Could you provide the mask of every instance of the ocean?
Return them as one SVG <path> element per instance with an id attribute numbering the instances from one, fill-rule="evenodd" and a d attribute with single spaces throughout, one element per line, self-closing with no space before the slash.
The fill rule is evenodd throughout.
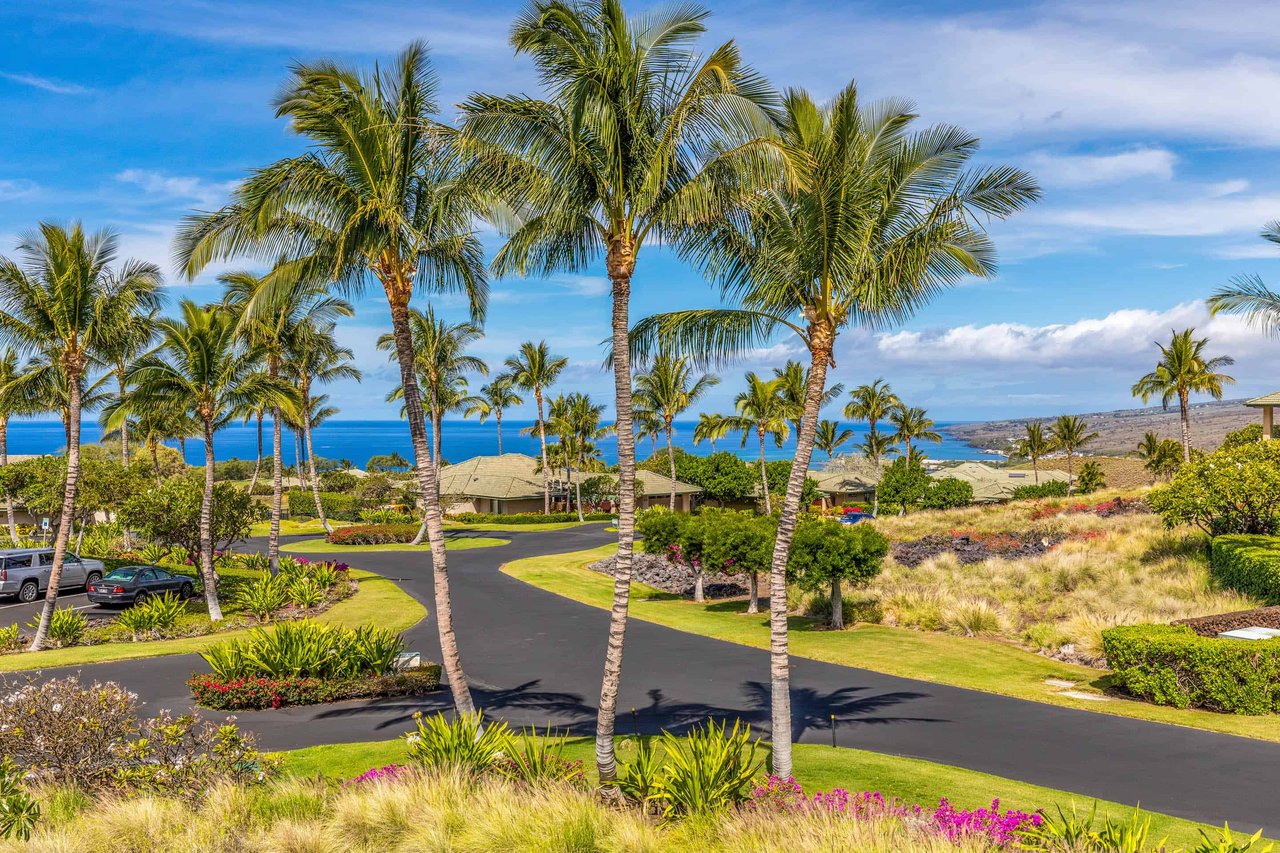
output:
<path id="1" fill-rule="evenodd" d="M 314 453 L 319 457 L 336 460 L 348 460 L 356 467 L 364 467 L 371 456 L 396 452 L 409 459 L 412 453 L 406 421 L 378 421 L 334 420 L 313 431 Z M 497 432 L 492 418 L 485 424 L 464 420 L 445 420 L 442 431 L 444 459 L 451 462 L 497 452 Z M 59 421 L 14 420 L 8 427 L 8 451 L 12 454 L 55 453 L 65 449 L 64 431 Z M 256 454 L 256 425 L 228 425 L 215 435 L 215 456 L 220 461 L 236 458 L 252 460 Z M 946 433 L 947 424 L 936 425 L 944 440 L 940 444 L 923 444 L 923 449 L 929 458 L 951 460 L 992 458 Z M 503 421 L 503 451 L 539 455 L 537 436 L 519 434 L 533 424 L 530 420 Z M 747 459 L 758 459 L 758 443 L 753 433 L 744 449 L 739 436 L 730 436 L 716 442 L 716 449 L 732 451 Z M 695 422 L 676 422 L 675 445 L 699 454 L 710 453 L 709 443 L 693 446 L 692 438 Z M 769 459 L 790 458 L 794 452 L 794 435 L 780 448 L 767 439 L 765 456 Z M 201 439 L 193 438 L 186 441 L 186 459 L 190 464 L 203 465 L 204 451 Z M 616 441 L 611 436 L 598 443 L 606 463 L 616 463 Z M 94 421 L 84 422 L 81 437 L 84 443 L 96 443 L 102 432 Z M 293 465 L 296 457 L 293 435 L 286 429 L 283 444 L 285 465 Z M 647 439 L 637 444 L 637 454 L 642 460 L 656 450 Z M 844 447 L 852 452 L 851 444 L 862 439 L 868 426 L 854 423 L 855 439 Z M 269 420 L 264 426 L 264 444 L 269 454 L 271 437 Z M 815 450 L 815 464 L 820 464 L 826 454 Z M 662 450 L 666 446 L 660 441 L 656 448 Z"/>

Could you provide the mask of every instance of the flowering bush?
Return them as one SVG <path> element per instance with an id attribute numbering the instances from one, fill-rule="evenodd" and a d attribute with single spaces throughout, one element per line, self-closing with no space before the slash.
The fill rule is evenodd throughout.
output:
<path id="1" fill-rule="evenodd" d="M 343 545 L 362 545 L 399 544 L 411 542 L 418 534 L 419 524 L 359 524 L 336 529 L 329 533 L 326 538 L 329 543 Z"/>
<path id="2" fill-rule="evenodd" d="M 347 781 L 344 785 L 360 785 L 370 783 L 393 781 L 402 777 L 408 769 L 405 765 L 395 764 L 391 764 L 378 768 L 373 768 L 358 776 Z"/>
<path id="3" fill-rule="evenodd" d="M 301 677 L 243 677 L 223 679 L 214 674 L 195 675 L 186 682 L 197 704 L 211 709 L 232 711 L 274 709 L 290 706 L 318 704 L 357 698 L 380 698 L 423 694 L 437 690 L 439 683 L 440 667 L 436 664 L 427 664 L 417 669 L 364 678 L 328 679 Z"/>

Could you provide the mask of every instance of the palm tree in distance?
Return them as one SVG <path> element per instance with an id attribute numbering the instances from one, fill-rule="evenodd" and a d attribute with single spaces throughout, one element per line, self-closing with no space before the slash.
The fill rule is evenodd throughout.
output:
<path id="1" fill-rule="evenodd" d="M 868 431 L 862 443 L 857 446 L 864 457 L 874 465 L 879 466 L 882 459 L 892 453 L 894 448 L 894 441 L 890 435 L 874 431 Z"/>
<path id="2" fill-rule="evenodd" d="M 1016 449 L 1017 454 L 1028 458 L 1033 465 L 1034 481 L 1038 486 L 1038 461 L 1056 448 L 1050 437 L 1046 436 L 1042 423 L 1033 421 L 1024 424 L 1025 436 L 1017 442 Z"/>
<path id="3" fill-rule="evenodd" d="M 584 519 L 582 505 L 581 482 L 588 458 L 595 452 L 595 442 L 609 433 L 612 429 L 601 426 L 601 419 L 606 407 L 602 404 L 595 404 L 587 395 L 575 392 L 565 397 L 555 426 L 557 432 L 566 439 L 565 447 L 568 454 L 565 461 L 568 469 L 571 456 L 576 468 L 576 476 L 571 472 L 570 478 L 575 490 L 575 505 L 580 523 Z"/>
<path id="4" fill-rule="evenodd" d="M 700 413 L 698 423 L 695 427 L 692 438 L 695 446 L 705 440 L 710 443 L 712 454 L 716 452 L 715 441 L 726 436 L 730 430 L 728 419 L 723 415 L 716 413 Z"/>
<path id="5" fill-rule="evenodd" d="M 597 764 L 601 788 L 611 797 L 617 797 L 614 728 L 630 586 L 634 535 L 635 439 L 631 400 L 631 367 L 628 343 L 630 294 L 638 257 L 647 242 L 677 240 L 692 227 L 714 221 L 741 195 L 752 192 L 786 168 L 786 155 L 771 139 L 777 133 L 770 112 L 777 99 L 764 80 L 742 63 L 737 47 L 729 41 L 703 57 L 695 53 L 695 43 L 705 30 L 706 10 L 688 3 L 628 17 L 620 0 L 533 0 L 517 18 L 510 38 L 517 53 L 530 57 L 549 96 L 544 100 L 521 96 L 473 95 L 464 105 L 464 135 L 481 155 L 480 170 L 507 201 L 515 216 L 509 239 L 493 261 L 498 274 L 540 274 L 581 270 L 603 254 L 612 289 L 612 340 L 619 469 L 618 547 L 614 594 L 597 721 Z"/>
<path id="6" fill-rule="evenodd" d="M 1191 393 L 1207 393 L 1215 399 L 1222 399 L 1224 386 L 1235 383 L 1233 378 L 1218 369 L 1233 364 L 1234 360 L 1229 356 L 1205 357 L 1204 350 L 1209 342 L 1207 338 L 1193 338 L 1195 328 L 1189 328 L 1174 333 L 1168 345 L 1157 343 L 1161 356 L 1154 370 L 1144 375 L 1132 386 L 1132 394 L 1146 403 L 1151 397 L 1159 395 L 1163 408 L 1167 409 L 1172 399 L 1177 399 L 1179 404 L 1183 461 L 1189 463 L 1191 444 L 1189 417 L 1189 398 Z"/>
<path id="7" fill-rule="evenodd" d="M 732 430 L 742 432 L 742 446 L 745 447 L 753 432 L 758 440 L 759 450 L 759 464 L 763 501 L 766 515 L 773 513 L 766 464 L 766 436 L 772 436 L 776 445 L 780 448 L 789 436 L 789 424 L 792 411 L 781 394 L 782 379 L 765 380 L 752 371 L 746 375 L 747 389 L 739 393 L 735 399 L 736 414 L 727 419 Z"/>
<path id="8" fill-rule="evenodd" d="M 1010 216 L 1040 197 L 1037 184 L 1026 172 L 1004 166 L 970 167 L 980 141 L 957 127 L 940 126 L 912 132 L 916 116 L 906 102 L 892 100 L 865 106 L 852 83 L 823 106 L 798 89 L 786 94 L 780 125 L 783 139 L 802 167 L 801 179 L 791 186 L 763 189 L 678 246 L 721 290 L 723 300 L 739 308 L 676 312 L 639 323 L 634 338 L 638 349 L 672 345 L 715 364 L 770 342 L 776 332 L 790 331 L 804 345 L 810 360 L 803 419 L 775 541 L 770 576 L 770 651 L 772 772 L 784 778 L 792 772 L 786 570 L 813 447 L 816 426 L 839 333 L 848 326 L 885 327 L 901 321 L 943 289 L 970 275 L 989 276 L 995 272 L 995 249 L 982 223 Z"/>
<path id="9" fill-rule="evenodd" d="M 825 452 L 829 459 L 833 458 L 835 451 L 854 438 L 854 430 L 846 428 L 842 429 L 839 423 L 829 420 L 823 420 L 818 423 L 815 434 L 815 447 Z"/>
<path id="10" fill-rule="evenodd" d="M 877 378 L 871 383 L 858 386 L 851 390 L 849 403 L 845 405 L 844 416 L 853 421 L 867 421 L 870 433 L 876 433 L 878 423 L 882 420 L 886 420 L 893 411 L 901 406 L 901 400 L 892 390 L 889 384 L 881 378 Z"/>
<path id="11" fill-rule="evenodd" d="M 435 611 L 443 666 L 458 713 L 472 713 L 474 705 L 462 665 L 453 623 L 442 516 L 414 363 L 408 303 L 415 292 L 462 294 L 467 299 L 473 321 L 483 321 L 488 291 L 482 247 L 474 232 L 474 221 L 486 198 L 469 176 L 469 165 L 450 143 L 450 131 L 434 119 L 437 82 L 423 44 L 415 41 L 391 63 L 366 74 L 330 61 L 294 64 L 289 82 L 276 100 L 277 115 L 290 117 L 292 129 L 312 142 L 312 150 L 253 171 L 222 210 L 189 218 L 179 231 L 174 252 L 188 277 L 194 277 L 211 261 L 249 255 L 274 264 L 282 256 L 298 266 L 298 275 L 329 279 L 344 295 L 355 296 L 372 280 L 381 285 L 389 306 L 419 493 L 423 496 L 431 556 Z"/>
<path id="12" fill-rule="evenodd" d="M 774 376 L 781 381 L 780 394 L 788 408 L 793 413 L 789 418 L 792 427 L 798 436 L 801 430 L 804 408 L 804 399 L 808 381 L 808 371 L 798 360 L 788 360 L 784 367 L 774 369 Z M 844 391 L 843 384 L 837 383 L 824 391 L 820 408 L 837 399 Z"/>
<path id="13" fill-rule="evenodd" d="M 60 589 L 61 577 L 76 506 L 80 461 L 80 428 L 87 374 L 100 359 L 112 332 L 139 309 L 139 293 L 155 291 L 151 285 L 162 277 L 156 265 L 134 260 L 124 261 L 116 271 L 111 269 L 117 253 L 117 238 L 109 232 L 87 235 L 78 223 L 68 228 L 42 222 L 35 233 L 23 238 L 17 247 L 22 262 L 0 257 L 0 344 L 8 344 L 20 353 L 34 353 L 44 360 L 46 377 L 55 375 L 61 380 L 45 386 L 58 391 L 57 405 L 63 409 L 67 440 L 66 479 L 45 600 L 30 650 L 43 649 Z M 28 371 L 12 387 L 26 399 L 22 385 L 41 373 Z"/>
<path id="14" fill-rule="evenodd" d="M 1068 495 L 1074 490 L 1073 469 L 1073 458 L 1079 450 L 1099 437 L 1098 432 L 1089 432 L 1088 423 L 1076 416 L 1064 415 L 1058 418 L 1049 429 L 1050 439 L 1055 446 L 1065 452 L 1067 462 L 1068 484 Z"/>
<path id="15" fill-rule="evenodd" d="M 568 363 L 567 358 L 552 355 L 548 345 L 545 340 L 535 343 L 531 341 L 522 344 L 518 353 L 505 361 L 505 368 L 516 386 L 533 393 L 535 398 L 538 434 L 540 442 L 542 469 L 548 471 L 546 437 L 546 424 L 544 416 L 544 393 L 557 379 Z M 550 514 L 550 481 L 544 476 L 544 514 Z"/>
<path id="16" fill-rule="evenodd" d="M 21 375 L 17 353 L 12 347 L 6 347 L 0 353 L 0 467 L 8 466 L 7 432 L 10 418 L 25 413 L 27 407 L 20 388 L 15 388 L 14 383 Z M 12 547 L 17 547 L 18 535 L 15 517 L 13 497 L 6 483 L 4 496 L 9 542 Z"/>
<path id="17" fill-rule="evenodd" d="M 936 443 L 943 441 L 941 435 L 933 429 L 934 421 L 928 417 L 925 409 L 921 407 L 907 407 L 901 404 L 890 411 L 889 420 L 894 427 L 891 437 L 895 442 L 903 443 L 905 456 L 911 457 L 913 453 L 913 441 L 926 441 Z"/>
<path id="18" fill-rule="evenodd" d="M 674 511 L 676 507 L 676 468 L 673 444 L 674 420 L 690 408 L 711 388 L 719 383 L 719 377 L 713 374 L 705 374 L 696 377 L 689 358 L 660 353 L 646 371 L 635 375 L 635 405 L 653 413 L 661 420 L 663 433 L 665 437 L 670 479 L 669 509 Z"/>
<path id="19" fill-rule="evenodd" d="M 132 286 L 136 292 L 130 297 L 137 301 L 138 310 L 121 318 L 117 327 L 111 330 L 104 347 L 103 360 L 116 379 L 117 388 L 116 399 L 122 399 L 127 391 L 125 378 L 131 363 L 149 350 L 156 336 L 161 303 L 160 288 L 162 282 L 157 278 L 135 282 Z M 129 425 L 126 420 L 119 431 L 122 464 L 128 467 L 130 460 L 130 438 Z M 130 286 L 128 282 L 120 281 L 120 286 Z"/>
<path id="20" fill-rule="evenodd" d="M 496 376 L 488 383 L 480 387 L 476 401 L 464 412 L 464 417 L 478 416 L 480 424 L 484 424 L 488 417 L 492 415 L 496 421 L 498 455 L 503 455 L 502 432 L 503 411 L 514 406 L 522 405 L 524 400 L 516 391 L 516 386 L 513 377 L 509 374 L 504 373 Z"/>

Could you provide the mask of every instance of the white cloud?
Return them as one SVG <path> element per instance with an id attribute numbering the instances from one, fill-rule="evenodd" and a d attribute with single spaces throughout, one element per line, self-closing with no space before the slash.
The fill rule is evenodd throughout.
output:
<path id="1" fill-rule="evenodd" d="M 1221 247 L 1212 253 L 1215 257 L 1234 260 L 1251 260 L 1255 259 L 1272 260 L 1280 260 L 1280 248 L 1273 243 L 1258 240 L 1250 243 L 1234 244 Z"/>
<path id="2" fill-rule="evenodd" d="M 1024 215 L 1018 223 L 1043 224 L 1105 232 L 1159 236 L 1203 237 L 1243 232 L 1255 232 L 1261 224 L 1274 218 L 1280 207 L 1280 194 L 1222 194 L 1220 184 L 1190 192 L 1183 191 L 1165 198 L 1108 202 L 1096 205 L 1034 210 Z"/>
<path id="3" fill-rule="evenodd" d="M 1142 178 L 1172 179 L 1177 158 L 1169 150 L 1158 147 L 1143 147 L 1112 154 L 1080 155 L 1061 155 L 1042 151 L 1033 153 L 1028 160 L 1029 168 L 1043 184 L 1051 186 L 1078 187 L 1114 183 Z"/>
<path id="4" fill-rule="evenodd" d="M 198 177 L 171 175 L 152 170 L 132 168 L 119 173 L 115 176 L 118 181 L 139 186 L 145 193 L 159 198 L 189 202 L 203 209 L 213 209 L 225 203 L 228 195 L 237 185 L 236 181 L 210 182 Z"/>
<path id="5" fill-rule="evenodd" d="M 34 182 L 23 179 L 0 179 L 0 201 L 9 201 L 29 197 L 37 192 L 39 188 Z"/>
<path id="6" fill-rule="evenodd" d="M 69 95 L 87 94 L 92 91 L 87 87 L 54 79 L 26 73 L 10 73 L 0 72 L 0 76 L 13 82 L 56 94 Z"/>

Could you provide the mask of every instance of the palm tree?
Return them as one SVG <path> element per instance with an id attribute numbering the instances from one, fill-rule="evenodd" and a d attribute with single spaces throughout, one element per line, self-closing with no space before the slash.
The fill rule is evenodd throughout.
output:
<path id="1" fill-rule="evenodd" d="M 780 394 L 789 409 L 793 414 L 788 417 L 798 436 L 801 430 L 804 407 L 804 399 L 808 381 L 808 371 L 798 360 L 788 360 L 784 367 L 774 369 L 774 376 L 781 381 Z M 842 383 L 837 383 L 824 391 L 820 408 L 835 400 L 843 393 L 844 387 Z"/>
<path id="2" fill-rule="evenodd" d="M 548 470 L 546 435 L 546 423 L 544 417 L 544 393 L 556 380 L 568 363 L 567 358 L 552 355 L 548 343 L 544 340 L 536 343 L 529 341 L 522 344 L 518 353 L 506 359 L 505 366 L 515 386 L 533 393 L 535 398 L 538 434 L 540 443 L 542 467 L 544 471 Z M 550 480 L 544 477 L 544 514 L 550 514 Z"/>
<path id="3" fill-rule="evenodd" d="M 344 379 L 361 380 L 361 372 L 350 363 L 354 357 L 353 351 L 338 344 L 334 335 L 335 325 L 332 321 L 317 322 L 309 318 L 293 328 L 289 341 L 288 359 L 285 363 L 285 370 L 296 383 L 300 398 L 301 425 L 309 466 L 309 478 L 318 518 L 326 532 L 331 530 L 323 509 L 313 450 L 312 431 L 324 409 L 325 395 L 313 398 L 312 393 L 314 386 Z"/>
<path id="4" fill-rule="evenodd" d="M 890 412 L 889 420 L 895 429 L 891 439 L 904 445 L 904 455 L 911 457 L 913 453 L 913 441 L 941 442 L 942 436 L 933 429 L 934 421 L 928 417 L 925 409 L 921 407 L 908 407 L 900 405 Z"/>
<path id="5" fill-rule="evenodd" d="M 985 220 L 1010 216 L 1039 197 L 1039 188 L 1028 174 L 1005 166 L 969 168 L 980 141 L 958 128 L 943 126 L 913 132 L 911 107 L 898 100 L 863 106 L 852 84 L 822 107 L 801 90 L 787 93 L 780 123 L 783 140 L 801 165 L 800 181 L 751 194 L 745 204 L 720 212 L 717 222 L 678 244 L 684 255 L 696 261 L 734 308 L 673 313 L 639 324 L 634 337 L 637 348 L 648 349 L 657 339 L 715 363 L 769 342 L 776 331 L 788 330 L 801 340 L 811 359 L 803 420 L 776 536 L 770 578 L 773 771 L 784 778 L 791 773 L 791 723 L 786 595 L 786 566 L 813 447 L 816 425 L 839 332 L 848 325 L 885 326 L 904 319 L 942 290 L 969 275 L 989 276 L 995 271 L 995 247 L 983 228 Z"/>
<path id="6" fill-rule="evenodd" d="M 311 278 L 297 276 L 297 269 L 285 263 L 263 277 L 247 272 L 231 272 L 218 276 L 225 288 L 222 303 L 237 318 L 236 332 L 245 339 L 246 348 L 263 360 L 267 375 L 272 380 L 280 378 L 285 361 L 292 356 L 291 343 L 301 323 L 308 322 L 326 322 L 341 317 L 350 317 L 355 312 L 345 300 L 328 295 L 324 284 Z M 282 431 L 285 414 L 277 407 L 272 409 L 272 492 L 267 553 L 270 573 L 278 572 L 280 524 L 282 515 L 283 482 Z M 302 465 L 298 461 L 298 477 L 302 480 Z"/>
<path id="7" fill-rule="evenodd" d="M 139 310 L 121 318 L 118 327 L 112 330 L 104 347 L 103 358 L 116 379 L 117 387 L 116 398 L 122 400 L 126 393 L 125 377 L 132 362 L 149 350 L 156 335 L 161 300 L 159 288 L 162 282 L 157 278 L 137 282 L 132 285 L 137 291 L 132 297 L 137 303 Z M 130 461 L 130 438 L 129 425 L 126 420 L 120 428 L 121 462 L 127 467 Z M 131 286 L 126 282 L 121 281 L 118 286 Z"/>
<path id="8" fill-rule="evenodd" d="M 75 517 L 80 458 L 80 428 L 87 372 L 100 357 L 113 330 L 138 309 L 137 295 L 162 276 L 153 264 L 128 259 L 115 271 L 110 267 L 117 255 L 117 238 L 109 232 L 87 235 L 79 224 L 66 228 L 41 222 L 36 233 L 23 238 L 17 247 L 23 262 L 0 257 L 0 341 L 21 352 L 37 353 L 48 369 L 28 372 L 12 386 L 15 392 L 24 396 L 23 384 L 56 374 L 59 380 L 45 386 L 57 389 L 67 435 L 67 475 L 44 608 L 30 650 L 43 649 L 58 594 L 72 524 Z"/>
<path id="9" fill-rule="evenodd" d="M 619 467 L 618 555 L 616 559 L 615 588 L 597 723 L 597 762 L 601 787 L 611 796 L 617 795 L 613 736 L 630 586 L 634 533 L 635 440 L 631 401 L 631 363 L 627 344 L 630 293 L 638 256 L 646 242 L 672 240 L 691 227 L 714 220 L 738 197 L 782 169 L 786 157 L 770 139 L 775 133 L 769 112 L 775 97 L 762 78 L 744 66 L 732 41 L 700 58 L 693 44 L 704 31 L 707 11 L 687 3 L 629 18 L 619 0 L 532 0 L 516 21 L 510 38 L 517 53 L 530 56 L 549 94 L 548 99 L 473 95 L 464 105 L 464 136 L 482 156 L 480 167 L 515 212 L 509 240 L 493 260 L 500 275 L 582 270 L 602 254 L 612 287 L 612 338 Z"/>
<path id="10" fill-rule="evenodd" d="M 854 437 L 854 430 L 846 428 L 842 429 L 839 423 L 829 420 L 821 420 L 817 425 L 815 433 L 815 447 L 827 453 L 829 459 L 833 458 L 835 451 Z"/>
<path id="11" fill-rule="evenodd" d="M 881 378 L 877 378 L 871 383 L 858 386 L 850 391 L 850 402 L 845 406 L 844 415 L 848 419 L 857 421 L 864 420 L 868 422 L 870 432 L 875 434 L 878 422 L 887 419 L 892 412 L 901 406 L 901 401 L 897 394 L 893 392 L 890 385 Z"/>
<path id="12" fill-rule="evenodd" d="M 894 442 L 891 436 L 875 431 L 868 431 L 862 443 L 858 446 L 864 457 L 878 467 L 882 459 L 893 452 Z"/>
<path id="13" fill-rule="evenodd" d="M 1270 289 L 1258 275 L 1242 275 L 1233 278 L 1230 283 L 1217 289 L 1207 301 L 1212 316 L 1222 313 L 1243 315 L 1250 325 L 1260 328 L 1267 334 L 1273 336 L 1280 334 L 1280 295 Z M 1260 233 L 1261 238 L 1280 248 L 1280 219 L 1267 224 Z"/>
<path id="14" fill-rule="evenodd" d="M 1133 396 L 1141 398 L 1144 404 L 1153 396 L 1160 395 L 1163 408 L 1167 409 L 1170 401 L 1176 397 L 1179 402 L 1183 459 L 1184 463 L 1190 462 L 1189 397 L 1191 393 L 1207 393 L 1215 399 L 1222 399 L 1224 385 L 1234 384 L 1234 378 L 1224 373 L 1219 372 L 1219 368 L 1232 365 L 1234 361 L 1230 356 L 1206 357 L 1203 351 L 1209 342 L 1207 338 L 1193 339 L 1194 327 L 1174 332 L 1168 345 L 1156 343 L 1162 355 L 1155 369 L 1142 377 L 1132 387 Z"/>
<path id="15" fill-rule="evenodd" d="M 1062 449 L 1066 454 L 1068 478 L 1068 493 L 1073 492 L 1073 458 L 1076 452 L 1099 437 L 1098 432 L 1089 432 L 1088 424 L 1077 416 L 1062 415 L 1058 418 L 1050 428 L 1050 439 L 1056 447 Z"/>
<path id="16" fill-rule="evenodd" d="M 1160 476 L 1174 473 L 1180 464 L 1181 456 L 1181 443 L 1172 439 L 1163 439 L 1153 432 L 1146 432 L 1142 440 L 1137 446 L 1137 453 L 1144 463 L 1144 468 L 1151 472 L 1153 485 Z"/>
<path id="17" fill-rule="evenodd" d="M 193 277 L 211 261 L 249 254 L 272 263 L 282 255 L 299 264 L 300 271 L 333 281 L 348 295 L 356 295 L 372 280 L 381 284 L 389 306 L 419 489 L 424 498 L 433 572 L 435 613 L 443 666 L 458 713 L 475 710 L 454 633 L 441 509 L 414 366 L 408 307 L 413 292 L 459 293 L 467 297 L 473 321 L 483 320 L 488 292 L 482 249 L 473 225 L 482 200 L 478 186 L 468 178 L 468 165 L 449 142 L 449 130 L 434 119 L 436 81 L 423 44 L 415 41 L 391 64 L 367 74 L 328 61 L 294 65 L 290 81 L 276 101 L 277 115 L 290 117 L 293 129 L 313 142 L 313 150 L 254 171 L 222 210 L 188 219 L 178 234 L 176 253 L 187 275 Z"/>
<path id="18" fill-rule="evenodd" d="M 664 353 L 657 356 L 647 370 L 635 376 L 634 405 L 653 413 L 660 419 L 665 437 L 670 479 L 669 509 L 674 511 L 676 507 L 676 469 L 673 442 L 674 420 L 696 403 L 709 389 L 719 383 L 719 377 L 713 374 L 696 376 L 689 358 Z"/>
<path id="19" fill-rule="evenodd" d="M 496 420 L 498 456 L 503 454 L 502 435 L 502 419 L 504 410 L 512 406 L 523 405 L 524 399 L 515 392 L 515 383 L 511 375 L 503 373 L 495 376 L 491 382 L 481 386 L 477 399 L 464 413 L 464 418 L 477 414 L 482 425 L 491 414 Z"/>
<path id="20" fill-rule="evenodd" d="M 190 300 L 182 300 L 179 318 L 160 321 L 161 342 L 157 351 L 139 360 L 130 373 L 134 409 L 171 412 L 173 399 L 184 401 L 187 411 L 199 421 L 205 448 L 204 485 L 200 517 L 200 567 L 210 620 L 222 620 L 213 560 L 212 510 L 214 491 L 214 433 L 245 411 L 262 404 L 278 411 L 296 409 L 298 402 L 296 391 L 287 383 L 261 369 L 261 354 L 254 351 L 239 330 L 240 317 L 224 306 L 201 307 Z"/>
<path id="21" fill-rule="evenodd" d="M 1038 463 L 1040 459 L 1055 449 L 1054 442 L 1044 432 L 1043 424 L 1033 421 L 1025 424 L 1025 436 L 1018 441 L 1016 452 L 1020 455 L 1028 458 L 1032 462 L 1035 482 L 1038 486 Z"/>
<path id="22" fill-rule="evenodd" d="M 588 395 L 575 392 L 565 397 L 558 416 L 553 415 L 556 429 L 576 463 L 577 475 L 569 477 L 573 481 L 575 492 L 575 504 L 580 522 L 584 520 L 581 496 L 581 481 L 588 459 L 596 453 L 594 442 L 608 434 L 612 428 L 601 426 L 601 418 L 606 407 L 602 404 L 595 404 Z"/>
<path id="23" fill-rule="evenodd" d="M 782 379 L 764 380 L 752 371 L 746 375 L 747 389 L 736 396 L 735 401 L 736 414 L 727 419 L 732 430 L 742 431 L 742 447 L 754 431 L 759 442 L 761 486 L 766 515 L 773 513 L 767 474 L 765 440 L 766 434 L 771 436 L 780 448 L 788 436 L 791 409 L 781 395 Z"/>
<path id="24" fill-rule="evenodd" d="M 26 406 L 19 389 L 14 389 L 13 384 L 21 375 L 18 363 L 18 353 L 13 349 L 7 346 L 0 354 L 0 467 L 8 466 L 7 437 L 7 430 L 10 418 L 26 412 Z M 10 545 L 17 547 L 18 537 L 13 501 L 13 497 L 6 484 L 5 493 L 6 516 Z"/>
<path id="25" fill-rule="evenodd" d="M 700 413 L 698 423 L 695 427 L 693 434 L 693 442 L 695 446 L 705 440 L 710 442 L 712 453 L 715 453 L 715 441 L 727 435 L 730 430 L 727 418 L 719 413 Z"/>

